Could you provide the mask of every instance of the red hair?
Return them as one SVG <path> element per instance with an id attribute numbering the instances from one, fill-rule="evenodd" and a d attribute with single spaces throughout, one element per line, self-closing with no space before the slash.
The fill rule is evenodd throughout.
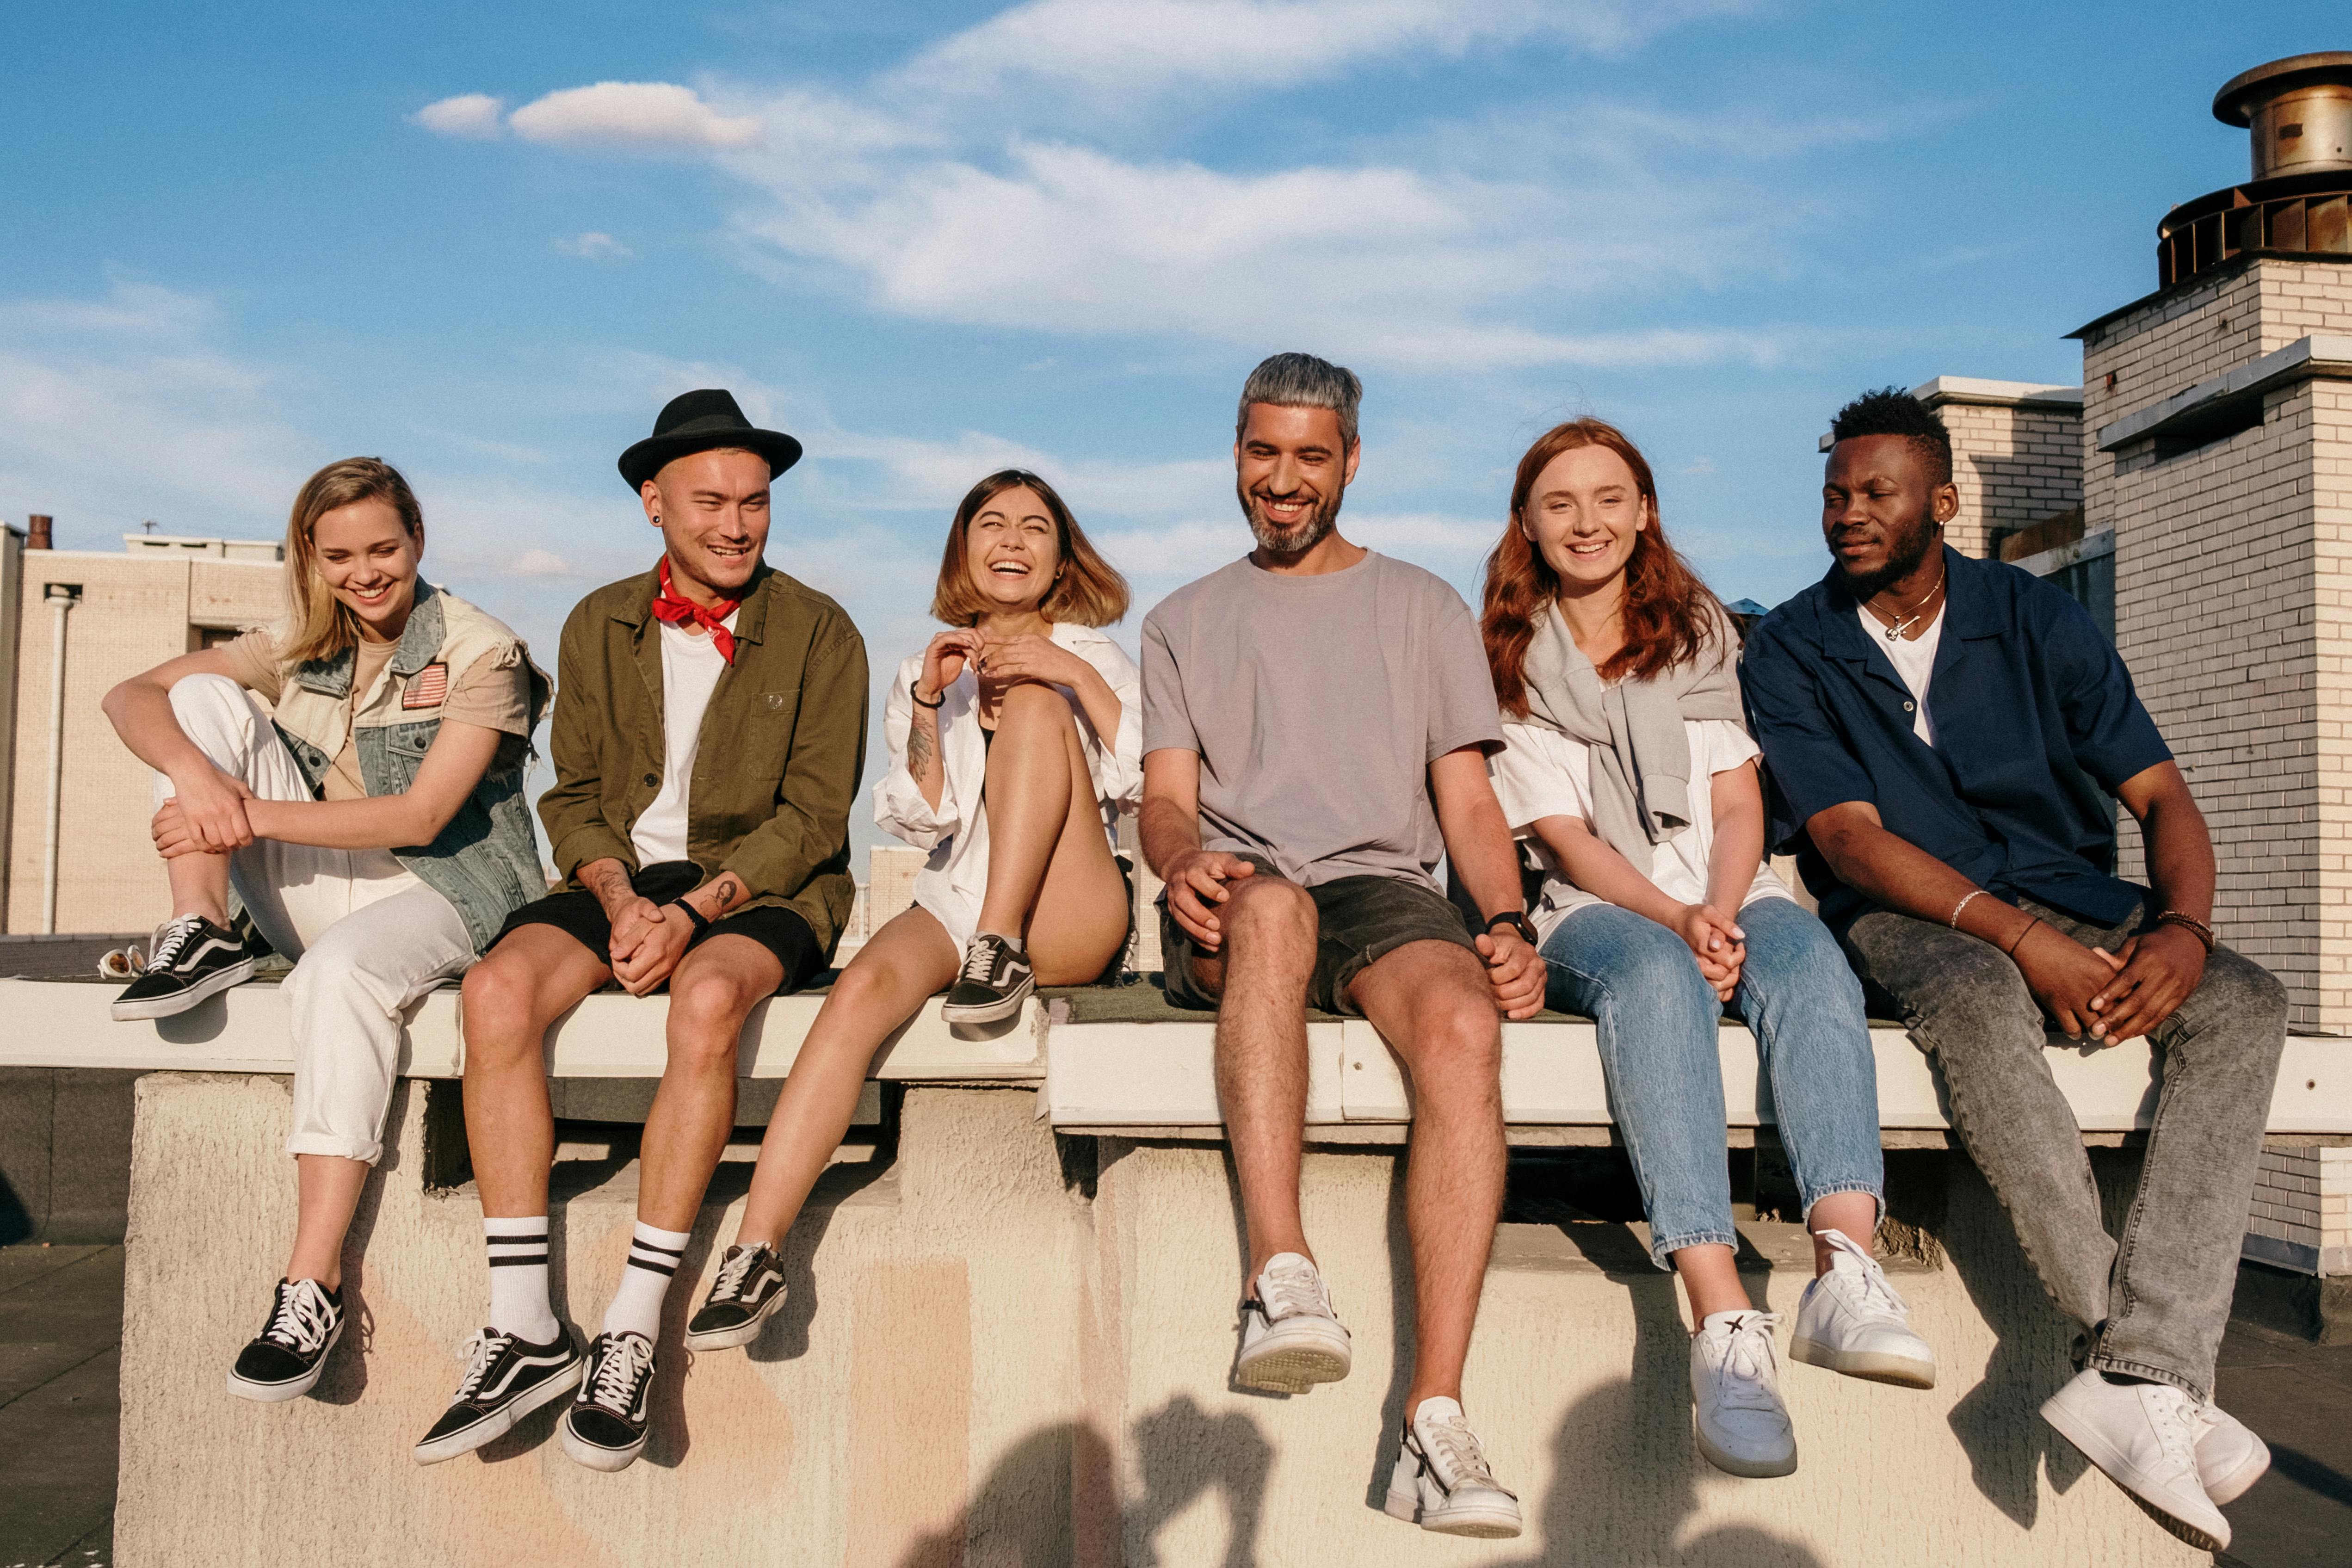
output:
<path id="1" fill-rule="evenodd" d="M 1652 469 L 1635 444 L 1612 426 L 1588 416 L 1554 426 L 1534 443 L 1519 461 L 1511 497 L 1509 525 L 1487 560 L 1481 628 L 1498 704 L 1507 714 L 1523 718 L 1528 710 L 1524 680 L 1525 661 L 1538 617 L 1548 612 L 1559 591 L 1559 578 L 1531 538 L 1523 521 L 1538 476 L 1559 455 L 1582 447 L 1601 447 L 1620 457 L 1631 471 L 1649 514 L 1624 568 L 1623 647 L 1597 670 L 1601 679 L 1651 679 L 1696 656 L 1725 619 L 1715 595 L 1683 562 L 1663 533 Z"/>

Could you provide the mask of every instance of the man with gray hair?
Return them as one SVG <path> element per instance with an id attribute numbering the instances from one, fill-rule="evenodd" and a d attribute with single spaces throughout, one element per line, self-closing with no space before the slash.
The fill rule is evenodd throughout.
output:
<path id="1" fill-rule="evenodd" d="M 1217 1011 L 1216 1084 L 1242 1191 L 1250 1255 L 1236 1383 L 1293 1394 L 1347 1375 L 1351 1350 L 1302 1231 L 1299 1188 L 1307 1077 L 1306 1007 L 1367 1017 L 1397 1051 L 1412 1080 L 1414 1111 L 1405 1194 L 1416 1300 L 1415 1358 L 1386 1511 L 1433 1531 L 1496 1538 L 1520 1532 L 1517 1500 L 1496 1483 L 1461 1408 L 1463 1370 L 1504 1189 L 1506 1146 L 1499 1096 L 1500 1017 L 1529 1017 L 1542 1005 L 1546 971 L 1525 917 L 1516 853 L 1485 764 L 1503 742 L 1477 624 L 1458 595 L 1431 574 L 1345 541 L 1334 525 L 1360 458 L 1357 376 L 1307 353 L 1283 353 L 1258 365 L 1243 390 L 1234 448 L 1239 501 L 1257 546 L 1250 554 L 1176 592 L 1148 616 L 1143 636 L 1145 790 L 1139 826 L 1145 856 L 1163 879 L 1164 988 L 1171 1004 Z M 1444 856 L 1486 919 L 1475 934 L 1433 879 Z"/>

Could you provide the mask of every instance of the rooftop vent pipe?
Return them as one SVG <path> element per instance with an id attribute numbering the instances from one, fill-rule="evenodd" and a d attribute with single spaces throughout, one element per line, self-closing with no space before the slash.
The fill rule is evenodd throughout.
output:
<path id="1" fill-rule="evenodd" d="M 2250 69 L 2225 84 L 2213 100 L 2213 115 L 2222 122 L 2250 129 L 2252 177 L 2247 183 L 2207 195 L 2172 209 L 2159 225 L 2158 284 L 2166 289 L 2251 255 L 2305 260 L 2352 261 L 2352 51 L 2326 51 L 2285 58 Z"/>
<path id="2" fill-rule="evenodd" d="M 2352 51 L 2327 51 L 2291 57 L 2257 67 L 2227 82 L 2214 99 L 2213 114 L 2223 123 L 2251 129 L 2252 179 L 2257 182 L 2289 174 L 2352 169 Z"/>

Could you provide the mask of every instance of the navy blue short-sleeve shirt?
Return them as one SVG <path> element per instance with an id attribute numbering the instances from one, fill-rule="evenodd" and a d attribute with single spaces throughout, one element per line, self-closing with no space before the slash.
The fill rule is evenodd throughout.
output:
<path id="1" fill-rule="evenodd" d="M 1839 883 L 1804 834 L 1804 824 L 1825 808 L 1858 800 L 1875 805 L 1885 827 L 1992 891 L 2023 895 L 2100 924 L 2121 923 L 2140 905 L 2145 890 L 2108 874 L 2115 837 L 2113 795 L 2124 781 L 2172 755 L 2135 693 L 2126 665 L 2081 605 L 2054 585 L 2005 563 L 1971 560 L 1947 547 L 1948 602 L 1927 698 L 1935 746 L 1915 734 L 1910 693 L 1878 639 L 1867 636 L 1837 569 L 1774 611 L 1752 632 L 1740 666 L 1746 705 L 1771 780 L 1769 841 L 1799 854 L 1801 869 L 1832 929 L 1841 930 L 1870 907 L 1862 894 Z"/>

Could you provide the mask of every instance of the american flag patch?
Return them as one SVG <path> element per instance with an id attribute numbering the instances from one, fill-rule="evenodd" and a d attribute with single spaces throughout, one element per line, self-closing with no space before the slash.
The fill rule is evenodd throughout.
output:
<path id="1" fill-rule="evenodd" d="M 446 663 L 437 661 L 428 665 L 410 680 L 404 692 L 402 706 L 404 710 L 440 707 L 446 700 L 448 685 L 448 670 Z"/>

